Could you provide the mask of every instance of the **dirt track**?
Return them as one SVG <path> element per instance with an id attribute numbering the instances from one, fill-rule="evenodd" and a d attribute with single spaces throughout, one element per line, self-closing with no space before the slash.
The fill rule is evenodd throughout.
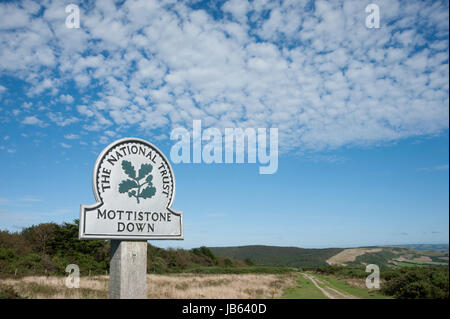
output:
<path id="1" fill-rule="evenodd" d="M 352 295 L 339 291 L 336 289 L 326 285 L 328 284 L 322 281 L 310 274 L 307 274 L 303 273 L 303 276 L 311 281 L 327 298 L 332 299 L 358 299 L 358 298 Z"/>

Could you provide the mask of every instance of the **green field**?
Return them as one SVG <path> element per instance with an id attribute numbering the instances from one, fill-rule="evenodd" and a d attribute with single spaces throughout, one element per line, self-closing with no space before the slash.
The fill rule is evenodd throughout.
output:
<path id="1" fill-rule="evenodd" d="M 358 299 L 389 299 L 392 298 L 381 294 L 379 290 L 370 290 L 366 288 L 361 288 L 350 285 L 344 280 L 332 275 L 319 275 L 316 273 L 307 273 L 313 277 L 321 288 L 336 295 L 336 291 Z M 302 273 L 298 273 L 296 280 L 297 283 L 295 287 L 291 287 L 286 289 L 281 297 L 284 299 L 327 299 L 328 297 L 314 285 L 312 281 L 304 276 Z"/>
<path id="2" fill-rule="evenodd" d="M 445 262 L 443 262 L 425 261 L 413 260 L 404 260 L 406 261 L 401 261 L 396 264 L 400 267 L 406 267 L 425 266 L 423 267 L 430 266 L 446 266 L 449 264 Z"/>
<path id="3" fill-rule="evenodd" d="M 298 273 L 296 278 L 297 286 L 289 288 L 285 290 L 281 298 L 284 299 L 327 299 L 327 297 L 323 295 L 321 291 L 315 287 L 313 283 L 302 275 Z"/>
<path id="4" fill-rule="evenodd" d="M 389 297 L 382 294 L 379 290 L 363 288 L 355 287 L 350 285 L 343 280 L 331 275 L 324 275 L 314 274 L 314 276 L 318 278 L 324 282 L 329 286 L 335 289 L 362 299 L 389 299 Z"/>

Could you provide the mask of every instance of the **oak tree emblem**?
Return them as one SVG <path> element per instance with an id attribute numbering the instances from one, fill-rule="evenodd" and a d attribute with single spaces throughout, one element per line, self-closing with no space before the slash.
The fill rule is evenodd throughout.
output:
<path id="1" fill-rule="evenodd" d="M 132 163 L 126 160 L 123 160 L 121 165 L 124 172 L 130 179 L 123 180 L 119 185 L 119 193 L 128 193 L 128 197 L 135 197 L 139 205 L 140 202 L 139 198 L 146 199 L 153 197 L 156 192 L 156 188 L 153 186 L 152 181 L 153 177 L 151 173 L 153 166 L 150 164 L 142 164 L 138 172 L 138 174 L 136 177 L 136 171 Z M 141 181 L 144 177 L 146 180 Z M 145 189 L 143 187 L 146 185 Z"/>

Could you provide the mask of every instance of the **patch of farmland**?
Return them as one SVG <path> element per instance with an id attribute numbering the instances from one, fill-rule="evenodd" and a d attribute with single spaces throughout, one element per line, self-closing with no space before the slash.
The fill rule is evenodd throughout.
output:
<path id="1" fill-rule="evenodd" d="M 428 256 L 420 256 L 420 257 L 413 259 L 416 261 L 430 262 L 433 260 Z"/>
<path id="2" fill-rule="evenodd" d="M 337 254 L 333 256 L 326 261 L 329 265 L 339 265 L 344 266 L 347 264 L 345 263 L 354 262 L 356 258 L 356 257 L 369 253 L 374 253 L 382 251 L 382 249 L 380 248 L 352 248 L 348 249 L 345 249 Z"/>

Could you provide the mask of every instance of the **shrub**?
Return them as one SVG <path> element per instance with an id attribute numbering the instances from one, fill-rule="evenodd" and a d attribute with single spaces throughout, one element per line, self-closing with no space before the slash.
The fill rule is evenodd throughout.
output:
<path id="1" fill-rule="evenodd" d="M 440 268 L 432 267 L 428 268 L 420 267 L 406 267 L 390 273 L 388 277 L 387 275 L 386 282 L 382 288 L 382 293 L 402 299 L 410 298 L 415 299 L 431 298 L 434 299 L 447 299 L 449 296 L 449 273 L 448 268 Z"/>
<path id="2" fill-rule="evenodd" d="M 249 258 L 247 258 L 243 261 L 249 266 L 253 266 L 256 264 Z"/>
<path id="3" fill-rule="evenodd" d="M 233 265 L 233 263 L 231 259 L 229 258 L 225 258 L 224 261 L 225 267 L 232 267 Z"/>

